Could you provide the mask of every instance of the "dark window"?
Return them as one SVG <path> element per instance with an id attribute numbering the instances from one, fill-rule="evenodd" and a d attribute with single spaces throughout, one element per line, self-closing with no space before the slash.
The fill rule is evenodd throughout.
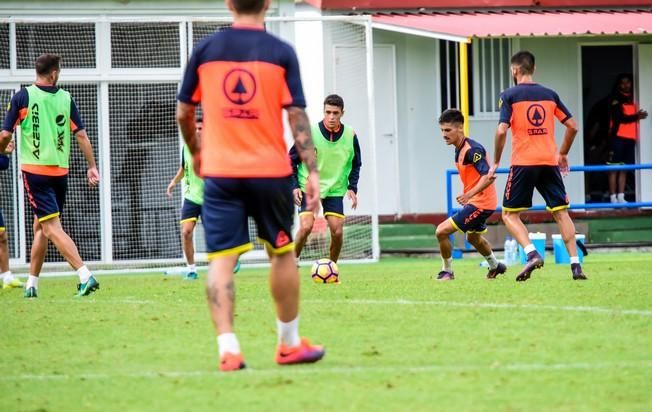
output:
<path id="1" fill-rule="evenodd" d="M 179 243 L 179 218 L 180 192 L 176 191 L 172 201 L 164 195 L 168 183 L 180 166 L 180 144 L 178 130 L 175 119 L 177 83 L 161 83 L 156 84 L 113 84 L 109 86 L 109 114 L 111 135 L 110 146 L 111 152 L 112 218 L 114 259 L 181 258 Z"/>
<path id="2" fill-rule="evenodd" d="M 0 24 L 0 69 L 10 69 L 10 58 L 9 54 L 10 50 L 9 43 L 9 24 Z M 1 96 L 4 97 L 4 95 Z"/>
<path id="3" fill-rule="evenodd" d="M 459 43 L 450 41 L 439 40 L 440 64 L 440 91 L 442 111 L 451 108 L 461 109 L 460 104 L 460 89 L 459 66 Z M 472 48 L 467 46 L 468 72 L 468 83 L 469 115 L 474 115 L 473 76 L 472 68 L 473 66 L 473 55 Z"/>

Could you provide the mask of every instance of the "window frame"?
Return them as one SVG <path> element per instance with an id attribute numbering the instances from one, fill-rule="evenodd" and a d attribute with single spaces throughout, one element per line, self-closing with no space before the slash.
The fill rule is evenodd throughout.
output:
<path id="1" fill-rule="evenodd" d="M 471 120 L 494 120 L 499 118 L 499 108 L 497 104 L 501 91 L 511 86 L 510 82 L 509 67 L 508 61 L 515 46 L 513 39 L 498 37 L 496 38 L 489 38 L 475 39 L 473 43 L 472 50 L 473 61 L 472 66 L 472 92 L 474 95 Z M 495 73 L 495 54 L 493 50 L 496 41 L 506 45 L 507 51 L 504 47 L 500 47 L 497 53 L 499 58 L 497 59 L 507 61 L 503 66 L 497 65 L 502 68 L 500 73 Z M 484 52 L 481 56 L 481 49 L 486 45 L 490 45 L 490 70 L 484 70 Z M 491 97 L 489 100 L 493 106 L 491 111 L 485 105 L 485 100 L 488 92 Z M 496 76 L 501 76 L 497 85 L 496 81 Z M 491 79 L 487 79 L 487 72 L 490 73 Z M 492 80 L 489 84 L 487 80 Z M 489 90 L 485 90 L 488 86 Z"/>

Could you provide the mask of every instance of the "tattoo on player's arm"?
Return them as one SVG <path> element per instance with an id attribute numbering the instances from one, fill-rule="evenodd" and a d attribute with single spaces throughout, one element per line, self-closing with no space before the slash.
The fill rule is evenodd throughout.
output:
<path id="1" fill-rule="evenodd" d="M 316 159 L 314 146 L 311 134 L 309 120 L 305 112 L 302 108 L 290 107 L 292 108 L 288 108 L 288 117 L 295 141 L 295 145 L 297 152 L 309 171 L 316 171 L 317 169 Z"/>

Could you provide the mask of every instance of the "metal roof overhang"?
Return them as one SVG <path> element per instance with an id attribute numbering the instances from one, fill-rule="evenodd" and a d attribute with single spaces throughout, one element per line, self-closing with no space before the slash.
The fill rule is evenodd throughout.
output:
<path id="1" fill-rule="evenodd" d="M 652 10 L 643 9 L 629 10 L 609 10 L 594 9 L 590 10 L 540 10 L 534 11 L 520 10 L 508 11 L 504 10 L 498 11 L 398 13 L 380 13 L 372 15 L 373 28 L 445 40 L 468 43 L 474 38 L 517 37 L 574 36 L 618 35 L 644 35 L 652 33 Z"/>

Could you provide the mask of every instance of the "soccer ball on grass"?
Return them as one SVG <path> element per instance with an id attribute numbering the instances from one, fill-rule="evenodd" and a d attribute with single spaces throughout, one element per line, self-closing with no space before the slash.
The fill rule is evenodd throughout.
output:
<path id="1" fill-rule="evenodd" d="M 315 283 L 339 283 L 339 270 L 337 264 L 329 259 L 318 259 L 313 265 L 311 271 L 311 277 Z"/>

